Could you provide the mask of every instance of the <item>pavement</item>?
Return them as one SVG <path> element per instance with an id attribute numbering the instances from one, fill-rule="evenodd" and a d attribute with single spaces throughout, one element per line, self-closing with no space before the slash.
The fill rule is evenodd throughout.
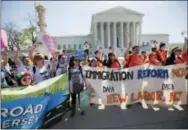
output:
<path id="1" fill-rule="evenodd" d="M 184 106 L 181 106 L 183 110 L 178 109 L 174 107 L 170 109 L 166 108 L 161 108 L 160 106 L 160 109 L 156 108 L 155 109 L 150 106 L 149 105 L 148 109 L 144 109 L 141 105 L 135 104 L 131 107 L 133 108 L 123 109 L 123 110 L 118 106 L 107 106 L 106 105 L 104 109 L 99 109 L 98 105 L 90 106 L 86 109 L 86 114 L 85 116 L 81 116 L 79 111 L 78 110 L 74 118 L 69 118 L 70 112 L 63 116 L 61 121 L 55 124 L 50 128 L 55 129 L 100 129 L 115 129 L 138 128 L 142 129 L 153 128 L 159 129 L 161 128 L 165 129 L 182 128 L 188 128 L 188 105 Z"/>

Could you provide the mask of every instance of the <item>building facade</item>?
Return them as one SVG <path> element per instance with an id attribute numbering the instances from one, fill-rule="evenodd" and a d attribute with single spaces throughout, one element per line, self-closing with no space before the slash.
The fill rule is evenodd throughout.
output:
<path id="1" fill-rule="evenodd" d="M 144 44 L 150 44 L 151 40 L 156 40 L 158 43 L 163 42 L 168 44 L 169 40 L 169 35 L 167 34 L 142 34 L 142 25 L 144 14 L 119 6 L 116 7 L 112 8 L 98 13 L 93 15 L 92 16 L 90 31 L 90 34 L 89 34 L 85 36 L 72 36 L 56 37 L 56 41 L 61 50 L 64 49 L 72 48 L 77 49 L 82 49 L 84 48 L 84 44 L 86 41 L 89 45 L 90 53 L 92 55 L 95 50 L 100 48 L 101 50 L 104 54 L 109 52 L 109 46 L 113 46 L 115 50 L 119 55 L 123 55 L 125 49 L 128 47 L 130 39 L 132 41 L 133 45 L 137 45 L 141 46 Z"/>

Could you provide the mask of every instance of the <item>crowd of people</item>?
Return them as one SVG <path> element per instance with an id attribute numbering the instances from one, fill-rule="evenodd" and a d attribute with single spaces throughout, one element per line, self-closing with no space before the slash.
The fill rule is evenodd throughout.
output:
<path id="1" fill-rule="evenodd" d="M 165 43 L 160 43 L 159 48 L 152 48 L 151 52 L 147 52 L 143 51 L 140 54 L 140 50 L 139 46 L 132 46 L 131 41 L 126 51 L 124 56 L 124 60 L 121 64 L 118 59 L 118 56 L 110 46 L 108 55 L 101 56 L 101 52 L 98 50 L 95 51 L 95 57 L 91 59 L 87 53 L 85 53 L 84 60 L 80 61 L 79 57 L 75 56 L 69 57 L 65 49 L 60 54 L 58 53 L 54 55 L 50 59 L 42 54 L 38 53 L 34 55 L 34 51 L 37 47 L 37 44 L 34 44 L 32 48 L 29 51 L 28 55 L 21 55 L 19 49 L 17 51 L 13 61 L 9 60 L 8 50 L 6 47 L 2 54 L 1 52 L 2 57 L 1 62 L 1 88 L 15 87 L 26 86 L 32 86 L 40 82 L 59 75 L 67 73 L 69 74 L 69 85 L 71 96 L 72 111 L 71 116 L 74 116 L 76 108 L 76 97 L 84 88 L 84 83 L 87 87 L 86 81 L 83 74 L 83 66 L 97 67 L 104 68 L 102 67 L 112 68 L 116 68 L 120 69 L 125 68 L 141 65 L 148 63 L 152 65 L 160 66 L 164 66 L 184 63 L 188 63 L 188 51 L 185 46 L 181 49 L 177 47 L 173 48 L 170 52 L 165 51 L 166 45 Z M 15 68 L 15 72 L 10 70 Z M 81 114 L 84 115 L 84 111 L 82 111 Z M 15 66 L 11 68 L 10 64 L 13 66 Z"/>

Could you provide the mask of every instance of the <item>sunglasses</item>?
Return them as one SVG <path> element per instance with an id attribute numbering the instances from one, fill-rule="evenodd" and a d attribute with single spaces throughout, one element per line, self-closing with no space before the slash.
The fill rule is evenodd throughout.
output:
<path id="1" fill-rule="evenodd" d="M 30 78 L 32 77 L 26 77 L 22 80 L 25 82 L 32 79 Z"/>

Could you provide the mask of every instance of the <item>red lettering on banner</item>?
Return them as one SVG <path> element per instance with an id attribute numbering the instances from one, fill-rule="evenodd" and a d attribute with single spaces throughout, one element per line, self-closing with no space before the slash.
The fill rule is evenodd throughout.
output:
<path id="1" fill-rule="evenodd" d="M 107 95 L 107 104 L 120 103 L 126 102 L 126 98 L 121 97 L 120 94 L 109 94 L 111 95 Z"/>
<path id="2" fill-rule="evenodd" d="M 169 102 L 177 102 L 181 101 L 183 92 L 181 91 L 177 91 L 179 92 L 172 92 L 170 93 L 170 97 Z"/>

